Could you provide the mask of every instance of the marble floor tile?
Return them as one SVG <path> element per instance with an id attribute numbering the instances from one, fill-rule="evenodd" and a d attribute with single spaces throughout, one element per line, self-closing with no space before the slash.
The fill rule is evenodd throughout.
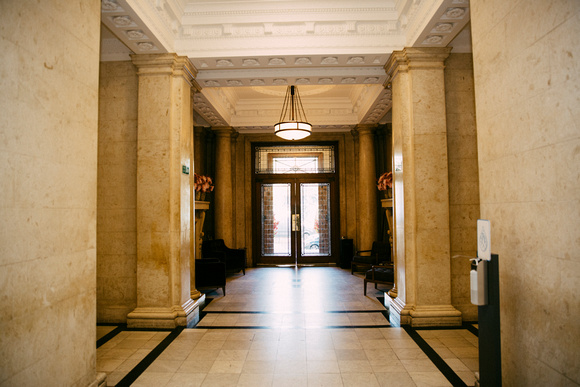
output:
<path id="1" fill-rule="evenodd" d="M 205 378 L 201 385 L 203 387 L 233 387 L 237 386 L 238 381 L 241 374 L 229 374 L 217 373 L 215 374 L 208 374 Z"/>
<path id="2" fill-rule="evenodd" d="M 343 387 L 379 387 L 380 385 L 376 377 L 376 375 L 371 372 L 360 372 L 356 373 L 343 373 L 342 375 Z"/>
<path id="3" fill-rule="evenodd" d="M 175 373 L 169 381 L 164 387 L 200 387 L 207 375 L 206 373 Z"/>
<path id="4" fill-rule="evenodd" d="M 391 327 L 384 313 L 385 307 L 376 297 L 384 297 L 383 291 L 370 289 L 366 297 L 362 293 L 362 277 L 341 269 L 312 267 L 298 269 L 262 268 L 246 270 L 246 276 L 239 275 L 228 277 L 228 296 L 224 297 L 220 290 L 206 294 L 211 300 L 202 311 L 201 320 L 195 328 L 181 330 L 163 350 L 153 351 L 169 335 L 169 331 L 117 329 L 110 326 L 97 327 L 97 337 L 103 337 L 112 331 L 115 335 L 97 349 L 97 369 L 108 374 L 107 385 L 115 385 L 131 371 L 140 370 L 131 386 L 273 386 L 277 387 L 326 386 L 451 386 L 447 378 L 421 348 L 417 335 L 443 359 L 455 374 L 469 386 L 475 384 L 475 373 L 478 369 L 478 337 L 464 327 L 451 329 L 405 328 Z M 155 352 L 151 365 L 146 366 L 141 360 Z"/>
<path id="5" fill-rule="evenodd" d="M 333 373 L 323 373 L 319 374 L 313 373 L 308 373 L 308 387 L 340 387 L 344 386 L 342 379 L 341 374 L 337 373 L 331 374 Z"/>

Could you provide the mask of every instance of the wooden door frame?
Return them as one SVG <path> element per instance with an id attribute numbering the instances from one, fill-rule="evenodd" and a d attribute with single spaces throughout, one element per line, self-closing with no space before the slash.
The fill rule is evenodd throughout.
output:
<path id="1" fill-rule="evenodd" d="M 328 259 L 328 264 L 334 264 L 338 265 L 340 260 L 339 253 L 340 229 L 339 164 L 339 153 L 338 155 L 339 143 L 336 141 L 321 141 L 317 142 L 302 142 L 290 144 L 287 142 L 251 142 L 251 162 L 252 168 L 251 172 L 252 178 L 251 184 L 252 210 L 252 262 L 253 266 L 257 266 L 262 253 L 261 248 L 262 225 L 261 214 L 261 200 L 258 188 L 260 184 L 265 183 L 288 182 L 288 180 L 296 180 L 299 182 L 326 182 L 330 183 L 331 206 L 330 210 L 331 244 L 331 253 Z M 262 146 L 330 146 L 334 146 L 334 159 L 335 169 L 334 173 L 326 173 L 314 174 L 310 173 L 302 174 L 263 174 L 257 175 L 255 172 L 256 148 Z M 307 257 L 313 261 L 319 256 Z M 323 264 L 327 263 L 319 262 Z"/>

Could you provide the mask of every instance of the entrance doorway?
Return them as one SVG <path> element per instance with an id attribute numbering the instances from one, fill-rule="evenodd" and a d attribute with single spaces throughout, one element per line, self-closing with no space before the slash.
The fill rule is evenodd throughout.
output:
<path id="1" fill-rule="evenodd" d="M 261 156 L 269 166 L 261 173 L 254 173 L 254 219 L 255 227 L 254 250 L 257 265 L 303 265 L 336 263 L 338 256 L 337 246 L 338 240 L 338 208 L 335 161 L 329 163 L 327 159 L 334 156 L 334 146 L 267 146 L 268 157 Z M 256 147 L 255 157 L 259 158 L 265 147 Z M 255 170 L 260 171 L 258 163 Z M 327 152 L 321 152 L 323 147 Z"/>

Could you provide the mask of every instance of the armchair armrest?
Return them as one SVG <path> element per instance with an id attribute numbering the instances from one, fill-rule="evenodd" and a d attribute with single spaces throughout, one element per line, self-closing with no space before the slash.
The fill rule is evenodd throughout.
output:
<path id="1" fill-rule="evenodd" d="M 389 263 L 382 263 L 377 265 L 373 265 L 372 268 L 373 271 L 376 268 L 394 268 L 394 264 L 391 262 L 387 262 Z"/>

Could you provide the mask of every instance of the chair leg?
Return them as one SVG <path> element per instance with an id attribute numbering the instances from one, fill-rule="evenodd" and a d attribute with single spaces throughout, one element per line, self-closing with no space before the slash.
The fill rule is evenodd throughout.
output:
<path id="1" fill-rule="evenodd" d="M 226 289 L 225 284 L 222 288 L 222 290 L 225 297 L 226 295 Z"/>
<path id="2" fill-rule="evenodd" d="M 366 296 L 367 292 L 367 281 L 365 278 L 364 283 L 364 296 Z"/>

